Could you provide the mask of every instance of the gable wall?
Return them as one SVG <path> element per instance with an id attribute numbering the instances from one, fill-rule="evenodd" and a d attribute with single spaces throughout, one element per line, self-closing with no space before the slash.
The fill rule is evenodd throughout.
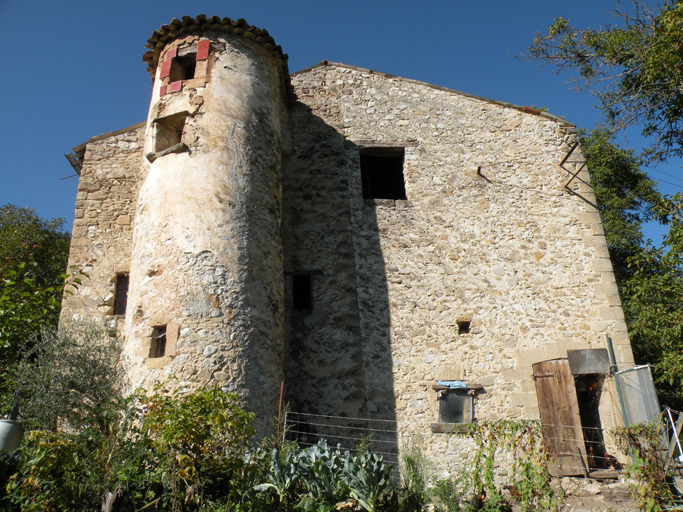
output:
<path id="1" fill-rule="evenodd" d="M 286 238 L 286 259 L 303 238 L 317 241 L 336 231 L 352 238 L 353 256 L 345 256 L 332 245 L 307 253 L 325 276 L 336 276 L 335 268 L 353 263 L 360 339 L 329 350 L 328 365 L 361 351 L 363 396 L 366 416 L 398 420 L 398 444 L 411 441 L 426 445 L 437 457 L 456 454 L 466 445 L 442 434 L 432 434 L 430 425 L 437 420 L 438 406 L 433 386 L 437 379 L 459 379 L 484 385 L 485 391 L 476 398 L 476 419 L 538 418 L 531 363 L 566 356 L 566 349 L 604 348 L 606 332 L 614 339 L 619 365 L 628 365 L 633 361 L 601 225 L 585 170 L 573 183 L 574 195 L 562 187 L 570 175 L 556 167 L 577 139 L 569 124 L 407 80 L 335 65 L 317 67 L 292 78 L 300 99 L 345 138 L 344 159 L 325 163 L 320 151 L 297 150 L 309 154 L 308 166 L 337 165 L 330 172 L 342 196 L 348 193 L 348 205 L 340 206 L 338 222 L 316 223 L 317 214 L 303 215 Z M 362 200 L 358 149 L 368 141 L 417 142 L 417 147 L 406 147 L 404 171 L 408 201 Z M 335 395 L 335 384 L 310 376 L 315 396 L 308 395 L 308 406 Z M 603 427 L 616 424 L 614 397 L 607 388 L 601 407 Z M 338 309 L 324 298 L 335 284 L 329 279 L 316 287 L 315 310 Z M 332 203 L 330 196 L 313 187 L 311 203 L 323 208 Z M 471 319 L 471 334 L 458 335 L 457 319 Z M 303 345 L 317 345 L 318 332 L 304 337 Z M 325 329 L 341 326 L 339 313 Z M 582 160 L 577 150 L 570 161 Z"/>

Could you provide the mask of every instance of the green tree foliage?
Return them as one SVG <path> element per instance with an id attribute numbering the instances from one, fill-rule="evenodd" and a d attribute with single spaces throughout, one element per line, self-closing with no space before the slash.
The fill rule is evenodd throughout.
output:
<path id="1" fill-rule="evenodd" d="M 580 136 L 582 150 L 586 158 L 592 186 L 600 213 L 611 258 L 617 281 L 620 285 L 633 276 L 633 271 L 629 266 L 629 259 L 643 252 L 645 242 L 641 228 L 643 223 L 654 220 L 666 222 L 667 218 L 662 195 L 658 192 L 656 183 L 640 168 L 641 161 L 631 150 L 619 148 L 614 142 L 614 134 L 604 127 L 597 127 L 589 132 L 582 129 Z"/>
<path id="2" fill-rule="evenodd" d="M 679 194 L 666 200 L 667 208 L 670 213 L 670 229 L 661 247 L 649 247 L 630 259 L 630 266 L 634 276 L 625 283 L 623 295 L 628 298 L 624 305 L 635 356 L 640 361 L 655 364 L 654 375 L 660 402 L 679 410 L 683 410 L 683 302 L 681 298 L 683 294 L 683 194 Z"/>
<path id="3" fill-rule="evenodd" d="M 534 40 L 527 58 L 556 66 L 559 72 L 568 70 L 576 72 L 575 84 L 579 90 L 591 89 L 596 96 L 610 126 L 618 130 L 636 124 L 643 126 L 643 135 L 654 137 L 654 142 L 646 153 L 649 159 L 662 160 L 672 156 L 683 156 L 683 36 L 683 1 L 665 1 L 660 8 L 651 7 L 640 1 L 634 1 L 633 13 L 615 12 L 616 24 L 602 29 L 578 29 L 563 17 L 556 18 L 545 35 L 539 33 Z"/>
<path id="4" fill-rule="evenodd" d="M 627 479 L 633 499 L 637 501 L 641 510 L 649 512 L 659 512 L 676 509 L 676 501 L 669 486 L 666 468 L 667 457 L 666 450 L 662 450 L 662 439 L 666 437 L 666 425 L 655 419 L 652 423 L 635 425 L 627 428 L 617 428 L 613 433 L 618 446 L 625 453 L 629 453 L 631 457 L 626 467 Z"/>
<path id="5" fill-rule="evenodd" d="M 41 286 L 54 286 L 60 283 L 59 276 L 66 271 L 70 238 L 69 234 L 63 230 L 64 220 L 60 218 L 49 220 L 40 218 L 35 211 L 28 208 L 7 204 L 0 207 L 0 264 L 14 264 L 28 260 L 30 254 L 38 266 L 32 271 L 37 284 Z"/>
<path id="6" fill-rule="evenodd" d="M 640 168 L 640 161 L 631 150 L 622 149 L 613 143 L 613 136 L 608 130 L 597 128 L 591 132 L 581 132 L 581 140 L 603 225 L 636 362 L 653 364 L 656 386 L 662 402 L 679 409 L 683 407 L 683 309 L 683 249 L 682 196 L 666 197 L 659 193 L 654 182 Z M 669 231 L 661 247 L 655 247 L 650 240 L 643 240 L 642 223 L 653 220 L 668 224 Z"/>
<path id="7" fill-rule="evenodd" d="M 63 219 L 44 220 L 32 210 L 11 205 L 0 206 L 0 364 L 10 364 L 14 362 L 20 348 L 26 346 L 45 328 L 56 328 L 59 315 L 69 248 L 69 234 L 61 231 Z"/>
<path id="8" fill-rule="evenodd" d="M 683 407 L 683 330 L 679 319 L 683 317 L 683 229 L 681 225 L 682 196 L 664 197 L 658 194 L 653 182 L 638 168 L 640 162 L 632 152 L 613 146 L 609 131 L 597 130 L 583 137 L 584 149 L 603 222 L 636 361 L 655 365 L 655 378 L 660 400 L 679 409 Z M 576 72 L 575 83 L 579 90 L 590 89 L 597 97 L 608 127 L 613 131 L 637 124 L 643 127 L 643 135 L 652 137 L 653 143 L 643 154 L 645 162 L 683 156 L 683 1 L 673 0 L 652 8 L 640 0 L 635 0 L 627 12 L 615 12 L 616 25 L 600 29 L 578 29 L 563 17 L 556 18 L 545 34 L 540 34 L 535 38 L 527 58 L 556 66 L 558 71 Z M 657 247 L 642 238 L 641 225 L 650 219 L 669 224 L 669 231 L 662 245 Z"/>
<path id="9" fill-rule="evenodd" d="M 78 429 L 58 432 L 32 431 L 19 451 L 20 457 L 18 470 L 10 479 L 5 500 L 0 505 L 22 512 L 70 512 L 99 510 L 104 497 L 110 501 L 112 512 L 147 509 L 178 512 L 232 510 L 246 510 L 238 507 L 240 496 L 236 494 L 236 486 L 243 481 L 251 461 L 245 457 L 252 431 L 250 424 L 253 416 L 238 408 L 235 395 L 227 394 L 216 388 L 204 388 L 192 393 L 167 395 L 159 393 L 147 398 L 140 393 L 122 401 L 118 422 L 106 431 L 89 427 L 87 421 Z"/>
<path id="10" fill-rule="evenodd" d="M 102 328 L 92 324 L 73 323 L 61 327 L 60 331 L 44 331 L 37 343 L 21 357 L 15 368 L 17 387 L 21 394 L 21 413 L 29 427 L 43 430 L 56 431 L 58 427 L 71 431 L 77 431 L 92 427 L 100 429 L 104 435 L 119 420 L 120 404 L 120 388 L 123 371 L 120 359 L 121 346 L 117 338 Z"/>

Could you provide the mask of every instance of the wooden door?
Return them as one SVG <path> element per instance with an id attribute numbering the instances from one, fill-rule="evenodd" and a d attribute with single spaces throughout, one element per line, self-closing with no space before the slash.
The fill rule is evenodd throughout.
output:
<path id="1" fill-rule="evenodd" d="M 551 460 L 548 465 L 549 473 L 554 476 L 569 476 L 582 475 L 587 476 L 587 462 L 584 438 L 582 433 L 576 389 L 567 359 L 557 359 L 533 364 L 533 370 L 540 415 L 543 426 L 544 443 Z"/>

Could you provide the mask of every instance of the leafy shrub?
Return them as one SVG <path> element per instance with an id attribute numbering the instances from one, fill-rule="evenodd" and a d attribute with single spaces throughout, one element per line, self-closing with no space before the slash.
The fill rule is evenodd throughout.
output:
<path id="1" fill-rule="evenodd" d="M 632 456 L 631 462 L 626 467 L 627 477 L 631 480 L 630 488 L 632 496 L 639 504 L 642 510 L 649 512 L 660 512 L 672 503 L 673 496 L 668 484 L 665 468 L 666 462 L 666 451 L 663 446 L 665 435 L 664 425 L 658 420 L 648 424 L 639 424 L 624 428 L 617 428 L 613 433 L 620 448 Z"/>
<path id="2" fill-rule="evenodd" d="M 382 456 L 372 452 L 367 451 L 361 453 L 354 457 L 347 457 L 345 463 L 343 473 L 345 482 L 349 489 L 349 493 L 352 498 L 356 499 L 363 508 L 369 512 L 374 512 L 380 496 L 390 485 L 390 478 L 391 466 L 385 463 Z"/>
<path id="3" fill-rule="evenodd" d="M 62 327 L 60 331 L 43 331 L 30 350 L 24 352 L 15 369 L 17 384 L 22 396 L 21 411 L 30 428 L 53 431 L 59 427 L 63 430 L 78 432 L 92 426 L 99 428 L 105 434 L 117 422 L 124 405 L 120 397 L 119 384 L 123 375 L 120 359 L 121 346 L 118 340 L 103 328 L 94 324 L 72 323 Z"/>
<path id="4" fill-rule="evenodd" d="M 496 450 L 501 448 L 513 454 L 510 482 L 512 486 L 512 497 L 524 512 L 540 510 L 556 510 L 560 508 L 563 495 L 551 485 L 551 480 L 547 470 L 547 457 L 542 442 L 540 421 L 521 421 L 500 420 L 475 423 L 471 425 L 467 435 L 475 441 L 477 448 L 472 463 L 472 467 L 469 479 L 477 499 L 483 501 L 484 510 L 504 510 L 509 507 L 494 481 L 494 461 Z"/>
<path id="5" fill-rule="evenodd" d="M 169 503 L 174 510 L 193 510 L 204 505 L 209 501 L 231 494 L 233 481 L 243 470 L 249 440 L 253 433 L 251 425 L 254 415 L 241 410 L 236 404 L 238 396 L 225 393 L 218 387 L 207 387 L 188 394 L 175 393 L 171 395 L 157 393 L 145 402 L 146 413 L 144 426 L 149 431 L 155 464 L 152 477 L 161 487 L 162 503 Z"/>
<path id="6" fill-rule="evenodd" d="M 28 438 L 21 450 L 21 459 L 19 472 L 10 479 L 7 488 L 9 500 L 23 512 L 59 512 L 92 510 L 99 498 L 89 487 L 89 470 L 97 470 L 89 461 L 89 454 L 84 445 L 78 443 L 70 436 L 60 433 L 40 431 L 33 431 L 28 434 Z"/>
<path id="7" fill-rule="evenodd" d="M 190 511 L 210 510 L 218 504 L 222 510 L 229 501 L 243 492 L 240 486 L 250 463 L 246 456 L 251 430 L 252 415 L 243 411 L 235 404 L 237 398 L 216 388 L 205 388 L 192 393 L 146 397 L 139 395 L 126 399 L 127 410 L 106 434 L 92 425 L 77 433 L 33 431 L 19 451 L 21 459 L 18 472 L 11 477 L 8 487 L 9 500 L 23 512 L 46 511 L 51 512 L 95 510 L 105 495 L 112 492 L 115 510 L 135 510 L 145 507 L 153 507 L 157 510 Z M 139 420 L 138 411 L 142 405 L 148 410 L 142 425 Z"/>
<path id="8" fill-rule="evenodd" d="M 330 448 L 325 440 L 321 440 L 316 444 L 304 450 L 299 459 L 299 466 L 301 475 L 309 495 L 314 501 L 335 504 L 344 500 L 347 490 L 346 484 L 343 477 L 345 455 L 341 454 L 340 447 Z"/>

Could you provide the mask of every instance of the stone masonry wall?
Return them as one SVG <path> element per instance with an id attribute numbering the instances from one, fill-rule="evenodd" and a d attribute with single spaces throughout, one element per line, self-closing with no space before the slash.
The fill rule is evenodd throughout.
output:
<path id="1" fill-rule="evenodd" d="M 342 135 L 342 122 L 338 90 L 325 81 L 325 75 L 318 81 L 311 79 L 297 88 L 298 101 L 290 107 L 290 131 L 292 139 L 292 151 L 284 161 L 283 180 L 283 238 L 285 246 L 285 292 L 287 313 L 286 396 L 292 410 L 305 413 L 364 418 L 367 414 L 363 368 L 355 269 L 348 194 L 349 186 L 345 163 L 345 141 Z M 311 275 L 313 291 L 313 307 L 309 310 L 297 310 L 292 307 L 292 277 L 302 273 Z"/>
<path id="2" fill-rule="evenodd" d="M 137 178 L 143 150 L 145 125 L 141 124 L 113 133 L 93 138 L 86 144 L 78 190 L 69 259 L 69 265 L 85 272 L 82 285 L 71 294 L 65 295 L 61 316 L 62 322 L 77 319 L 104 318 L 119 319 L 113 316 L 114 293 L 117 274 L 129 272 L 133 227 L 138 184 Z"/>
<path id="3" fill-rule="evenodd" d="M 328 229 L 344 234 L 351 232 L 367 416 L 398 420 L 399 443 L 415 443 L 439 460 L 464 459 L 469 446 L 458 438 L 432 433 L 430 426 L 439 417 L 434 385 L 438 379 L 460 379 L 485 386 L 475 399 L 476 419 L 539 417 L 531 364 L 544 360 L 565 357 L 567 349 L 604 348 L 606 332 L 613 338 L 620 366 L 627 367 L 633 360 L 599 217 L 585 170 L 572 183 L 572 193 L 563 187 L 570 175 L 558 165 L 576 140 L 573 127 L 560 119 L 526 113 L 521 109 L 412 81 L 339 65 L 322 65 L 293 76 L 295 90 L 308 92 L 298 97 L 321 119 L 345 138 L 344 169 L 322 175 L 335 177 L 340 196 L 347 192 L 351 224 L 341 208 L 337 224 L 315 225 L 316 211 L 308 218 L 302 214 L 297 223 L 306 226 L 306 239 L 319 240 Z M 359 147 L 368 144 L 405 145 L 404 173 L 407 201 L 362 199 Z M 614 395 L 610 384 L 606 385 L 600 410 L 603 428 L 618 424 Z M 331 246 L 315 256 L 323 274 L 333 274 L 343 253 Z M 322 207 L 335 202 L 326 189 L 310 187 L 311 203 Z M 583 159 L 577 150 L 564 167 L 573 172 Z M 318 397 L 336 394 L 333 382 L 326 388 L 316 387 Z M 316 287 L 316 308 L 332 307 Z M 457 321 L 470 320 L 470 333 L 459 335 Z M 308 166 L 321 165 L 321 158 L 308 149 Z M 353 349 L 345 345 L 339 351 L 345 365 Z M 341 325 L 339 312 L 331 322 Z"/>
<path id="4" fill-rule="evenodd" d="M 284 312 L 286 398 L 296 412 L 396 421 L 396 431 L 381 434 L 385 452 L 414 443 L 445 465 L 466 458 L 472 444 L 431 430 L 439 415 L 435 381 L 456 379 L 484 386 L 475 399 L 475 419 L 535 418 L 539 416 L 531 364 L 566 356 L 568 349 L 605 348 L 605 333 L 614 340 L 619 366 L 628 368 L 633 359 L 599 216 L 585 169 L 565 189 L 564 185 L 583 160 L 578 149 L 562 169 L 559 164 L 577 140 L 573 126 L 557 118 L 421 83 L 337 64 L 315 66 L 291 77 L 298 100 L 288 107 L 289 124 L 267 144 L 258 123 L 276 130 L 287 115 L 257 102 L 240 112 L 244 119 L 234 123 L 238 137 L 226 136 L 227 120 L 211 117 L 232 101 L 229 73 L 209 75 L 208 88 L 161 101 L 155 88 L 148 137 L 155 116 L 188 111 L 189 153 L 166 155 L 150 166 L 143 163 L 144 127 L 138 126 L 92 139 L 86 144 L 69 262 L 89 274 L 74 294 L 65 297 L 62 319 L 98 317 L 112 320 L 115 276 L 130 271 L 136 207 L 147 215 L 148 229 L 137 225 L 139 286 L 130 299 L 128 363 L 136 367 L 131 377 L 140 384 L 174 375 L 182 387 L 217 381 L 228 391 L 248 387 L 249 402 L 273 412 L 282 365 L 280 317 Z M 371 146 L 404 146 L 404 172 L 407 200 L 362 199 L 359 150 Z M 173 354 L 156 362 L 143 342 L 158 324 L 169 328 Z M 311 274 L 314 304 L 309 311 L 292 308 L 292 276 Z M 603 428 L 619 424 L 613 384 L 608 378 L 599 409 Z M 264 99 L 281 94 L 270 75 L 253 86 Z M 139 183 L 150 167 L 156 169 L 148 192 L 138 204 Z M 289 136 L 292 145 L 282 162 L 282 197 L 278 182 L 279 152 Z M 255 173 L 239 173 L 225 162 L 238 162 Z M 459 321 L 469 321 L 470 333 L 459 334 Z M 255 219 L 274 218 L 257 228 Z M 283 249 L 270 243 L 281 236 Z M 282 200 L 282 233 L 278 222 Z"/>

